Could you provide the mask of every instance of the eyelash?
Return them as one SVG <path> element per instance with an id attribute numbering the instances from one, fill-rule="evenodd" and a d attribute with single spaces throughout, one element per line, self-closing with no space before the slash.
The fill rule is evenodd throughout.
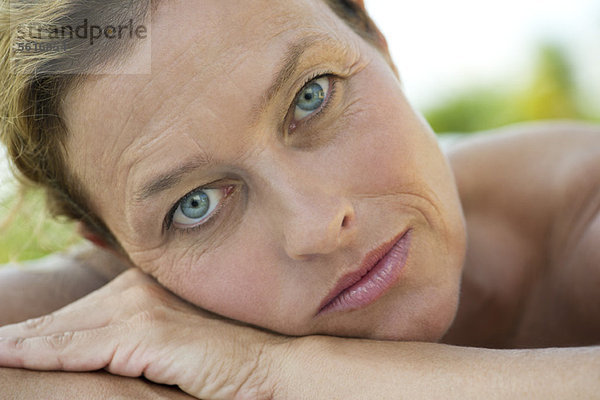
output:
<path id="1" fill-rule="evenodd" d="M 231 196 L 236 190 L 234 185 L 226 186 L 228 190 L 219 204 L 205 221 L 196 225 L 186 228 L 173 228 L 173 218 L 175 213 L 185 198 L 198 190 L 215 189 L 211 183 L 209 185 L 201 186 L 192 190 L 182 197 L 172 206 L 165 219 L 164 224 L 165 230 L 172 230 L 184 234 L 190 233 L 206 229 L 215 222 Z M 312 82 L 322 78 L 327 78 L 329 81 L 329 90 L 322 105 L 313 113 L 306 117 L 298 121 L 289 120 L 292 118 L 288 116 L 288 132 L 292 133 L 302 125 L 308 124 L 322 113 L 326 112 L 335 97 L 337 82 L 336 76 L 330 73 L 318 73 L 313 75 L 302 84 L 296 94 L 288 114 L 293 117 L 298 98 L 303 89 Z"/>
<path id="2" fill-rule="evenodd" d="M 329 72 L 321 73 L 323 72 L 314 74 L 301 85 L 299 90 L 295 94 L 294 99 L 288 113 L 288 117 L 287 130 L 289 134 L 291 134 L 302 125 L 308 124 L 329 108 L 336 94 L 336 89 L 338 81 L 336 76 Z M 306 117 L 298 121 L 293 120 L 294 111 L 297 104 L 298 97 L 304 88 L 310 83 L 321 78 L 328 78 L 329 82 L 329 90 L 321 107 L 313 113 Z"/>
<path id="3" fill-rule="evenodd" d="M 231 196 L 235 193 L 237 189 L 235 185 L 225 185 L 222 187 L 211 187 L 215 184 L 209 184 L 207 185 L 201 186 L 192 190 L 182 197 L 173 205 L 165 218 L 164 225 L 166 231 L 173 230 L 182 234 L 195 232 L 203 229 L 207 229 L 210 225 L 216 221 L 222 210 L 227 204 Z M 185 199 L 193 193 L 200 190 L 208 190 L 210 189 L 215 189 L 224 190 L 224 194 L 222 199 L 210 215 L 204 222 L 185 228 L 181 228 L 173 227 L 173 218 L 175 213 Z"/>

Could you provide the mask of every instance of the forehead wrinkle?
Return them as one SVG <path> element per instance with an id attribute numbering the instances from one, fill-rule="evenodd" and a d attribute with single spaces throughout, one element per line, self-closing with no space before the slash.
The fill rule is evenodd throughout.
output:
<path id="1" fill-rule="evenodd" d="M 170 55 L 168 64 L 160 68 L 154 68 L 151 78 L 147 81 L 139 89 L 134 91 L 134 95 L 128 108 L 129 114 L 123 124 L 125 130 L 130 122 L 137 132 L 161 131 L 160 126 L 170 127 L 177 121 L 184 108 L 190 106 L 190 101 L 183 93 L 196 90 L 195 86 L 189 83 L 198 81 L 197 77 L 204 77 L 216 68 L 209 64 L 198 65 L 205 58 L 197 56 L 199 46 L 195 44 L 192 48 L 185 46 L 174 55 Z M 192 75 L 182 79 L 172 80 L 173 75 L 181 78 L 181 69 L 192 71 Z M 152 125 L 156 120 L 160 121 L 150 130 L 145 128 Z M 171 112 L 163 113 L 164 108 L 170 111 L 176 110 L 176 116 Z M 152 103 L 148 104 L 148 99 L 152 99 Z M 146 146 L 141 145 L 140 150 Z M 151 145 L 152 141 L 146 144 Z M 183 104 L 173 104 L 178 102 Z"/>
<path id="2" fill-rule="evenodd" d="M 110 76 L 90 77 L 77 88 L 69 92 L 65 98 L 63 114 L 69 131 L 66 147 L 72 164 L 71 168 L 75 176 L 92 195 L 88 200 L 90 207 L 98 214 L 105 212 L 94 194 L 105 189 L 107 182 L 112 183 L 117 189 L 122 184 L 116 178 L 122 171 L 118 162 L 122 158 L 124 150 L 134 143 L 135 137 L 121 133 L 127 128 L 122 124 L 114 124 L 123 117 L 127 122 L 131 117 L 131 106 L 121 102 L 118 107 L 103 108 L 89 102 L 89 92 L 94 93 L 99 90 L 104 94 L 105 104 L 109 104 L 118 98 L 120 80 Z M 97 137 L 102 137 L 102 146 L 90 146 L 88 138 L 78 132 L 92 132 Z M 115 169 L 97 167 L 115 165 Z M 115 154 L 114 149 L 123 149 Z M 125 142 L 125 146 L 120 145 Z"/>
<path id="3" fill-rule="evenodd" d="M 144 92 L 138 95 L 148 98 L 158 99 L 157 106 L 149 111 L 148 106 L 139 105 L 137 114 L 142 112 L 147 115 L 143 121 L 130 115 L 129 120 L 132 126 L 123 128 L 139 132 L 123 151 L 120 159 L 127 170 L 132 171 L 136 169 L 135 167 L 148 158 L 148 154 L 161 150 L 174 135 L 188 137 L 198 149 L 201 155 L 204 151 L 198 142 L 198 138 L 189 133 L 194 130 L 190 120 L 184 115 L 193 115 L 193 112 L 188 112 L 188 108 L 193 106 L 194 101 L 187 96 L 182 96 L 183 93 L 195 90 L 194 85 L 185 84 L 190 81 L 186 79 L 179 84 L 170 86 L 169 89 L 175 91 L 175 96 L 166 95 L 160 96 L 163 92 L 161 83 L 153 86 L 148 84 Z M 135 124 L 135 119 L 142 124 Z M 204 108 L 204 112 L 211 111 Z M 133 110 L 132 114 L 137 112 Z"/>
<path id="4" fill-rule="evenodd" d="M 129 193 L 133 194 L 132 199 L 138 203 L 151 197 L 178 184 L 188 174 L 202 168 L 214 165 L 213 157 L 202 147 L 197 136 L 193 134 L 194 130 L 192 121 L 185 117 L 181 118 L 170 117 L 176 121 L 165 129 L 154 129 L 154 135 L 148 140 L 148 134 L 138 137 L 137 143 L 131 143 L 136 147 L 128 152 L 131 160 L 128 164 L 128 179 L 126 184 Z M 185 152 L 187 156 L 180 155 L 176 159 L 171 158 L 173 162 L 167 164 L 156 172 L 143 177 L 147 182 L 139 185 L 140 179 L 134 177 L 141 175 L 136 172 L 150 170 L 156 165 L 158 159 L 168 159 L 167 154 L 173 154 L 170 149 L 171 141 L 176 135 L 176 143 L 181 143 L 181 138 L 187 138 Z M 185 112 L 186 108 L 183 108 L 183 115 L 191 115 L 192 113 Z M 166 172 L 160 173 L 161 169 Z"/>
<path id="5" fill-rule="evenodd" d="M 213 72 L 218 68 L 213 64 L 197 64 L 206 57 L 197 57 L 196 53 L 201 49 L 207 51 L 205 47 L 196 44 L 191 52 L 186 45 L 181 49 L 171 56 L 176 58 L 170 60 L 167 68 L 154 68 L 153 78 L 138 90 L 134 91 L 133 101 L 128 107 L 130 112 L 123 124 L 123 132 L 130 125 L 141 134 L 146 130 L 142 128 L 147 127 L 161 115 L 159 124 L 163 126 L 170 126 L 178 116 L 164 117 L 163 109 L 181 109 L 191 107 L 191 102 L 181 105 L 171 106 L 173 102 L 177 102 L 179 96 L 171 96 L 165 98 L 164 91 L 167 87 L 171 93 L 180 89 L 190 90 L 189 79 L 179 81 L 175 88 L 168 78 L 183 65 L 193 63 L 196 76 L 205 77 L 206 73 Z M 271 94 L 266 97 L 271 99 L 279 87 L 283 86 L 294 72 L 303 53 L 310 47 L 322 40 L 330 40 L 331 36 L 324 33 L 307 35 L 305 29 L 300 37 L 288 51 L 284 61 L 279 64 L 284 66 L 282 72 L 270 88 Z M 249 57 L 247 53 L 230 52 L 221 55 L 237 57 L 243 59 Z M 203 111 L 213 115 L 215 122 L 223 123 L 217 117 L 213 110 L 205 108 Z M 150 98 L 154 99 L 151 113 L 145 99 Z M 229 76 L 233 78 L 233 71 L 226 69 L 220 69 L 221 72 L 229 72 Z M 135 150 L 142 150 L 147 146 L 153 145 L 151 141 Z M 239 67 L 241 62 L 229 62 L 226 64 Z M 274 34 L 278 36 L 290 31 L 281 30 Z M 232 79 L 231 81 L 236 87 L 241 88 L 239 84 Z M 134 139 L 130 146 L 137 147 Z M 152 95 L 158 92 L 163 95 Z M 254 113 L 255 117 L 262 114 Z M 145 113 L 146 117 L 139 118 Z M 136 122 L 141 122 L 142 127 Z M 158 129 L 155 125 L 153 130 Z"/>
<path id="6" fill-rule="evenodd" d="M 160 106 L 150 112 L 150 116 L 138 130 L 141 132 L 127 147 L 122 153 L 128 153 L 120 159 L 130 159 L 126 167 L 129 172 L 137 170 L 144 161 L 148 159 L 148 154 L 159 152 L 165 147 L 164 141 L 168 141 L 175 135 L 189 139 L 186 143 L 192 142 L 197 149 L 194 153 L 199 161 L 196 166 L 191 162 L 185 167 L 180 167 L 177 173 L 173 172 L 176 168 L 154 179 L 152 183 L 147 183 L 143 189 L 135 189 L 131 183 L 125 184 L 134 192 L 133 199 L 137 202 L 141 202 L 149 197 L 178 183 L 186 174 L 203 166 L 210 164 L 211 157 L 205 151 L 199 142 L 199 138 L 192 133 L 196 128 L 193 121 L 198 118 L 191 119 L 186 116 L 199 114 L 188 109 L 195 107 L 198 96 L 194 95 L 197 91 L 196 84 L 189 84 L 190 80 L 199 81 L 195 77 L 204 75 L 203 71 L 194 70 L 192 78 L 183 80 L 177 85 L 170 85 L 168 89 L 176 94 L 172 96 L 168 93 L 162 96 L 152 94 L 163 93 L 161 84 L 146 86 L 145 93 L 137 94 L 146 98 L 160 98 Z M 215 123 L 223 124 L 213 109 L 209 107 L 203 107 L 204 120 L 208 119 Z M 141 106 L 137 108 L 148 115 L 148 109 Z M 187 92 L 192 94 L 188 96 L 182 95 Z M 224 124 L 220 129 L 225 129 Z M 153 120 L 158 122 L 153 124 Z"/>
<path id="7" fill-rule="evenodd" d="M 145 88 L 136 95 L 136 98 L 142 98 L 138 106 L 134 106 L 128 118 L 128 121 L 133 120 L 134 114 L 141 124 L 136 130 L 142 143 L 140 143 L 136 151 L 142 151 L 161 138 L 163 133 L 173 126 L 180 119 L 181 109 L 178 104 L 173 103 L 183 102 L 181 94 L 189 83 L 185 79 L 175 84 L 171 81 L 168 87 L 171 92 L 166 92 L 164 85 L 160 80 L 156 79 L 147 84 Z M 149 140 L 142 140 L 153 133 L 157 136 Z M 143 98 L 152 99 L 151 106 L 148 105 L 148 101 L 144 101 Z M 141 120 L 140 115 L 145 115 Z M 135 122 L 132 127 L 135 129 Z"/>

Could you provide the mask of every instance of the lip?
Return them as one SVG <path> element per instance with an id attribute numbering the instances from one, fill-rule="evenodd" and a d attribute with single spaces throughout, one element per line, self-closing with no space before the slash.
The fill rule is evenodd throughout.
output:
<path id="1" fill-rule="evenodd" d="M 336 312 L 356 310 L 365 307 L 378 299 L 389 289 L 395 285 L 402 271 L 407 259 L 410 248 L 411 228 L 368 253 L 358 269 L 341 277 L 336 285 L 321 303 L 317 316 Z"/>

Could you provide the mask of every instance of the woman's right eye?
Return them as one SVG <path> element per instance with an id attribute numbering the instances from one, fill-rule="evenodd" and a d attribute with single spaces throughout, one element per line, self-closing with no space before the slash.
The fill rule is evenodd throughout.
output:
<path id="1" fill-rule="evenodd" d="M 189 193 L 180 200 L 176 205 L 174 210 L 171 214 L 170 220 L 168 226 L 172 225 L 178 229 L 187 229 L 197 227 L 207 222 L 214 214 L 219 207 L 224 198 L 232 191 L 230 186 L 225 188 L 216 188 L 212 189 L 202 188 L 197 189 Z"/>

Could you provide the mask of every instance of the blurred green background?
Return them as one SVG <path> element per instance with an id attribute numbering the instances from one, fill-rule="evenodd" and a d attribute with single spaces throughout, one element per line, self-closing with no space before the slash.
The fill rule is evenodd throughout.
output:
<path id="1" fill-rule="evenodd" d="M 538 49 L 532 71 L 530 81 L 516 87 L 512 85 L 504 85 L 500 82 L 493 82 L 486 86 L 478 86 L 468 87 L 453 97 L 446 99 L 443 103 L 424 110 L 425 115 L 435 132 L 455 132 L 468 133 L 495 128 L 508 124 L 519 122 L 552 119 L 576 119 L 594 121 L 600 121 L 600 115 L 590 111 L 594 107 L 586 107 L 583 97 L 575 83 L 574 74 L 566 51 L 557 44 L 544 42 Z"/>
<path id="2" fill-rule="evenodd" d="M 35 259 L 63 249 L 77 243 L 79 239 L 72 224 L 56 220 L 50 217 L 46 211 L 44 194 L 37 190 L 27 190 L 19 189 L 15 183 L 6 179 L 2 182 L 4 186 L 4 194 L 0 201 L 0 251 L 0 264 L 13 263 L 23 260 Z M 10 187 L 7 191 L 6 185 Z"/>
<path id="3" fill-rule="evenodd" d="M 468 86 L 437 104 L 433 104 L 422 110 L 436 132 L 468 133 L 502 126 L 511 123 L 544 119 L 579 119 L 593 121 L 600 121 L 600 116 L 590 112 L 580 92 L 574 83 L 572 66 L 565 50 L 555 43 L 543 43 L 539 48 L 534 57 L 533 69 L 529 81 L 517 86 L 503 84 L 503 82 L 488 82 L 485 86 L 479 85 Z M 5 263 L 36 258 L 72 245 L 78 241 L 72 224 L 51 220 L 45 210 L 43 194 L 35 190 L 19 191 L 14 183 L 5 176 L 0 182 L 2 186 L 0 197 L 0 263 Z"/>

